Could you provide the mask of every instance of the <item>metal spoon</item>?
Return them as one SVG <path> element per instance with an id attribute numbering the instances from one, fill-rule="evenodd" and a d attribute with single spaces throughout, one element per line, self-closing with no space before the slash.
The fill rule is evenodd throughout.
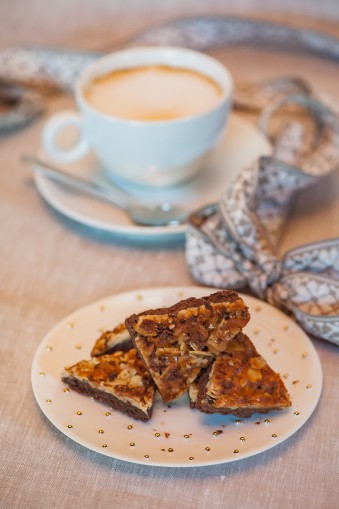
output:
<path id="1" fill-rule="evenodd" d="M 21 160 L 34 166 L 34 170 L 37 170 L 50 178 L 93 196 L 97 197 L 122 209 L 130 216 L 134 223 L 145 226 L 174 226 L 185 222 L 188 212 L 182 208 L 168 203 L 143 203 L 113 187 L 110 187 L 72 175 L 43 161 L 33 155 L 24 154 Z"/>

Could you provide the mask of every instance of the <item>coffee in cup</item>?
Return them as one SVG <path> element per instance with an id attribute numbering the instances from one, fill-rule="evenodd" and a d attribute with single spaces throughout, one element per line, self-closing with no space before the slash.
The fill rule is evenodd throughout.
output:
<path id="1" fill-rule="evenodd" d="M 206 157 L 218 140 L 225 126 L 231 105 L 232 81 L 230 73 L 219 61 L 204 54 L 182 48 L 162 47 L 147 47 L 123 50 L 100 58 L 83 71 L 75 86 L 75 99 L 80 113 L 67 111 L 56 114 L 46 122 L 42 135 L 43 147 L 53 159 L 63 162 L 72 162 L 85 156 L 89 149 L 93 149 L 108 176 L 117 183 L 142 185 L 157 187 L 173 185 L 192 177 L 201 169 Z M 59 148 L 56 141 L 59 132 L 69 125 L 76 126 L 79 132 L 78 141 L 66 150 Z"/>
<path id="2" fill-rule="evenodd" d="M 223 94 L 222 88 L 210 78 L 196 71 L 182 68 L 175 68 L 163 65 L 154 65 L 113 71 L 106 75 L 95 78 L 87 87 L 84 93 L 85 98 L 89 105 L 101 113 L 125 120 L 150 121 L 164 121 L 199 115 L 213 109 L 219 102 Z"/>

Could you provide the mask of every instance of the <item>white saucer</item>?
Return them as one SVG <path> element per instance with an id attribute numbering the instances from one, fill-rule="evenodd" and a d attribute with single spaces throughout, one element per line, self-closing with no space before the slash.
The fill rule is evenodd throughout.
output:
<path id="1" fill-rule="evenodd" d="M 256 127 L 243 118 L 236 114 L 232 114 L 227 128 L 218 145 L 214 151 L 208 164 L 208 168 L 193 180 L 178 186 L 161 190 L 142 189 L 138 187 L 129 187 L 129 192 L 148 202 L 160 202 L 164 201 L 179 204 L 186 208 L 188 212 L 219 200 L 221 194 L 239 172 L 259 156 L 271 154 L 271 147 L 268 141 Z M 132 223 L 124 212 L 112 206 L 81 193 L 68 189 L 61 185 L 36 172 L 35 181 L 40 192 L 47 202 L 58 211 L 68 217 L 82 224 L 102 230 L 125 236 L 144 239 L 151 238 L 182 236 L 185 232 L 185 225 L 163 227 L 148 227 L 138 226 Z M 62 169 L 83 177 L 108 182 L 103 169 L 92 152 L 87 157 L 76 163 L 62 165 Z M 39 156 L 55 164 L 41 149 Z"/>

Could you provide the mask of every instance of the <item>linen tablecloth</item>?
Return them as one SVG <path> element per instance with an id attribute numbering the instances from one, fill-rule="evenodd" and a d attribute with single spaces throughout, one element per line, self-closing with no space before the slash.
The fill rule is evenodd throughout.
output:
<path id="1" fill-rule="evenodd" d="M 186 267 L 183 242 L 141 245 L 130 239 L 122 239 L 76 224 L 53 211 L 38 194 L 29 171 L 19 160 L 20 153 L 38 151 L 41 126 L 50 113 L 74 105 L 70 96 L 49 97 L 46 114 L 27 128 L 0 138 L 0 269 L 1 279 L 0 302 L 1 357 L 0 384 L 0 508 L 49 508 L 66 509 L 76 506 L 84 508 L 207 508 L 336 508 L 339 500 L 339 410 L 338 347 L 315 339 L 313 343 L 323 365 L 324 387 L 318 407 L 307 423 L 287 441 L 262 454 L 236 462 L 200 468 L 166 468 L 148 467 L 108 458 L 88 450 L 65 437 L 45 418 L 35 402 L 30 383 L 31 361 L 42 338 L 57 322 L 76 309 L 93 301 L 118 292 L 140 288 L 193 284 Z M 132 30 L 145 28 L 151 22 L 186 13 L 238 12 L 326 31 L 338 36 L 339 16 L 336 2 L 278 2 L 284 13 L 272 9 L 269 2 L 229 2 L 225 8 L 221 2 L 187 2 L 184 10 L 180 2 L 139 3 L 76 1 L 70 3 L 63 0 L 54 5 L 37 0 L 0 3 L 0 49 L 25 42 L 50 44 L 94 50 L 103 48 Z M 215 51 L 214 55 L 226 63 L 236 78 L 249 79 L 297 74 L 307 79 L 315 89 L 339 102 L 338 64 L 307 55 L 273 51 L 268 48 L 242 47 Z M 282 252 L 301 243 L 339 236 L 339 174 L 334 173 L 316 189 L 308 190 L 298 197 L 286 227 L 281 248 Z M 253 13 L 251 7 L 262 10 Z"/>

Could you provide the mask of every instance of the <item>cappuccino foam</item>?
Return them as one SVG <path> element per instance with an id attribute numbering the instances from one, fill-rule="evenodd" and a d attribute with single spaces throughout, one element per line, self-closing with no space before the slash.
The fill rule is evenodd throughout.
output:
<path id="1" fill-rule="evenodd" d="M 104 114 L 128 120 L 147 121 L 156 121 L 176 119 L 200 114 L 212 109 L 221 99 L 223 92 L 220 86 L 210 78 L 198 72 L 186 69 L 156 65 L 154 66 L 140 67 L 115 71 L 95 79 L 88 85 L 85 94 L 87 102 L 94 108 Z"/>

